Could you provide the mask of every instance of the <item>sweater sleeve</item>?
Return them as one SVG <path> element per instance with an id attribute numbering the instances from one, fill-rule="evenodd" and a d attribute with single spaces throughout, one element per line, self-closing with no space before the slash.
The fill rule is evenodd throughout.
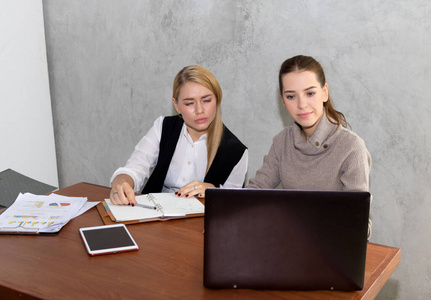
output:
<path id="1" fill-rule="evenodd" d="M 353 141 L 349 152 L 342 164 L 340 170 L 340 179 L 343 185 L 343 190 L 350 191 L 369 191 L 369 177 L 371 165 L 371 157 L 367 149 L 363 140 L 358 137 Z"/>

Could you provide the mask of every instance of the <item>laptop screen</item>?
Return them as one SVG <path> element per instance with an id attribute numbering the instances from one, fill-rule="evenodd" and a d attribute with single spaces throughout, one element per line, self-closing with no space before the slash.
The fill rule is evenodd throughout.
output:
<path id="1" fill-rule="evenodd" d="M 224 189 L 208 189 L 206 192 L 205 205 L 204 270 L 204 286 L 211 288 L 289 289 L 298 290 L 361 290 L 364 282 L 370 197 L 368 192 L 274 190 Z"/>

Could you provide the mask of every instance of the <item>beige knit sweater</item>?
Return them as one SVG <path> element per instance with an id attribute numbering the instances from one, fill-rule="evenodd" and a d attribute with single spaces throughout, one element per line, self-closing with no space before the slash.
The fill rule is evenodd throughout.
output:
<path id="1" fill-rule="evenodd" d="M 297 124 L 287 127 L 274 137 L 269 153 L 265 157 L 261 168 L 256 174 L 255 178 L 251 179 L 247 188 L 268 189 L 276 188 L 280 183 L 284 189 L 318 190 L 336 190 L 369 191 L 369 176 L 371 164 L 371 157 L 362 139 L 356 134 L 342 126 L 338 127 L 330 122 L 324 114 L 313 134 L 306 140 L 302 137 L 300 128 Z"/>

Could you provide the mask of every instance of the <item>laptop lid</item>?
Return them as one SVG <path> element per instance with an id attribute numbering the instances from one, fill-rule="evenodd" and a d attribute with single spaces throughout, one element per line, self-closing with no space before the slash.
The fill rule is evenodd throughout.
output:
<path id="1" fill-rule="evenodd" d="M 284 289 L 301 290 L 358 290 L 363 288 L 364 281 L 370 197 L 369 192 L 275 190 L 225 189 L 207 189 L 205 200 L 204 271 L 204 286 L 210 288 Z"/>

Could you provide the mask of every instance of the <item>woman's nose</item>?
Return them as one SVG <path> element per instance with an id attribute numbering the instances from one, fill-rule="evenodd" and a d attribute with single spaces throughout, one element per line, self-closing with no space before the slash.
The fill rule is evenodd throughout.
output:
<path id="1" fill-rule="evenodd" d="M 195 114 L 199 114 L 203 112 L 204 108 L 203 110 L 203 106 L 202 103 L 198 101 L 196 105 Z"/>
<path id="2" fill-rule="evenodd" d="M 307 102 L 305 98 L 303 97 L 298 97 L 297 107 L 301 109 L 303 109 L 307 106 Z"/>

